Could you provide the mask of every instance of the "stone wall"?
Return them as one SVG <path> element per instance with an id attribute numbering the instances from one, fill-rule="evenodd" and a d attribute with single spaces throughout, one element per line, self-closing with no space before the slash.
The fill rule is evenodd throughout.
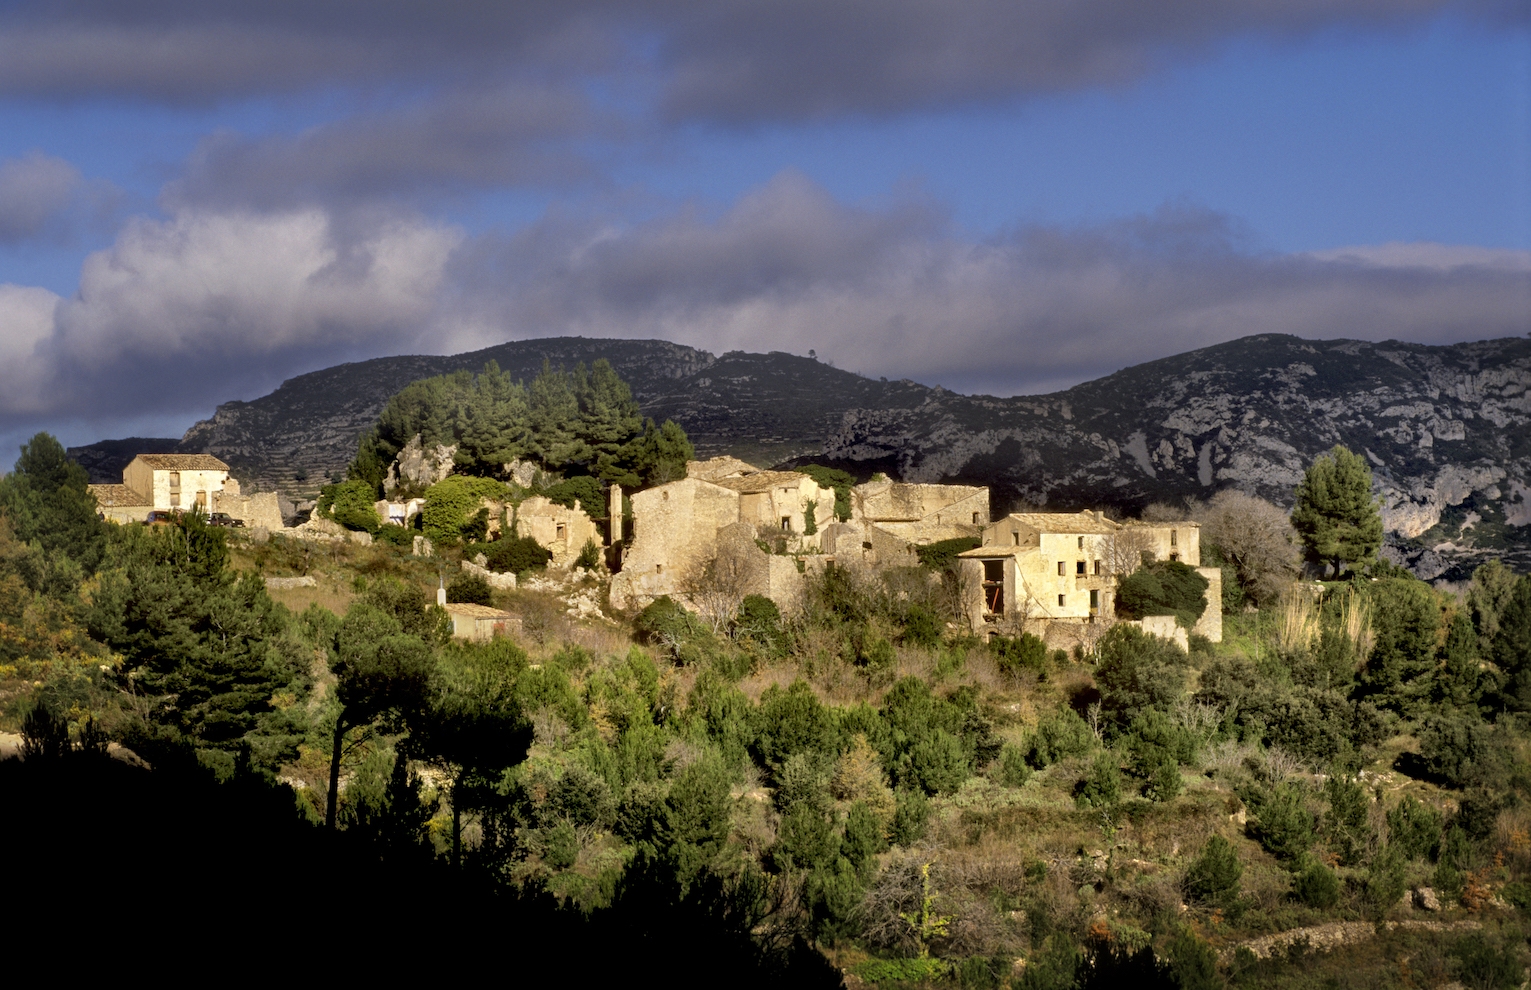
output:
<path id="1" fill-rule="evenodd" d="M 739 493 L 699 479 L 685 479 L 633 494 L 634 540 L 624 559 L 621 572 L 613 577 L 610 594 L 613 607 L 623 609 L 638 607 L 662 595 L 675 595 L 687 589 L 716 554 L 718 530 L 739 522 Z"/>
<path id="2" fill-rule="evenodd" d="M 248 495 L 232 494 L 225 491 L 210 495 L 210 511 L 227 513 L 231 518 L 242 520 L 247 528 L 264 528 L 270 531 L 280 531 L 283 527 L 283 519 L 277 495 L 273 491 Z"/>
<path id="3" fill-rule="evenodd" d="M 598 547 L 601 542 L 599 531 L 588 515 L 579 507 L 568 507 L 556 504 L 541 495 L 525 499 L 516 510 L 516 528 L 519 535 L 532 538 L 553 553 L 553 565 L 562 567 L 571 564 L 588 541 L 594 541 Z M 491 518 L 497 518 L 497 509 L 491 509 Z"/>

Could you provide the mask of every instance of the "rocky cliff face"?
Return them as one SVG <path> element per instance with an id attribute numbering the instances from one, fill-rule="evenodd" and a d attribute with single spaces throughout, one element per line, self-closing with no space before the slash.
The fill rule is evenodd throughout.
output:
<path id="1" fill-rule="evenodd" d="M 1026 505 L 1062 509 L 1105 506 L 1131 513 L 1151 501 L 1176 502 L 1232 486 L 1290 506 L 1293 488 L 1314 456 L 1340 442 L 1371 459 L 1390 531 L 1391 553 L 1426 577 L 1456 577 L 1489 554 L 1531 566 L 1531 341 L 1520 337 L 1443 347 L 1266 336 L 1248 338 L 1134 367 L 1053 395 L 1001 398 L 961 395 L 907 381 L 875 381 L 794 355 L 733 352 L 719 356 L 666 342 L 558 338 L 519 342 L 452 357 L 398 357 L 344 365 L 292 379 L 261 400 L 226 404 L 182 439 L 179 449 L 215 452 L 230 463 L 242 480 L 297 496 L 341 471 L 389 397 L 413 379 L 494 361 L 529 381 L 547 360 L 558 366 L 606 357 L 631 385 L 647 415 L 679 421 L 704 457 L 728 453 L 762 465 L 808 461 L 841 465 L 864 477 L 880 469 L 908 481 L 989 484 L 996 515 Z M 103 473 L 111 468 L 100 444 L 77 452 Z"/>
<path id="2" fill-rule="evenodd" d="M 1105 502 L 1127 510 L 1152 500 L 1175 501 L 1232 486 L 1287 506 L 1311 458 L 1338 443 L 1365 454 L 1372 463 L 1395 557 L 1428 578 L 1447 575 L 1494 553 L 1531 565 L 1531 428 L 1531 340 L 1515 338 L 1444 347 L 1349 341 L 1313 341 L 1267 334 L 1134 367 L 1054 395 L 1005 399 L 934 394 L 915 409 L 860 409 L 847 414 L 822 449 L 834 460 L 886 463 L 907 480 L 983 482 L 994 486 L 997 512 L 1019 503 L 1070 508 Z"/>

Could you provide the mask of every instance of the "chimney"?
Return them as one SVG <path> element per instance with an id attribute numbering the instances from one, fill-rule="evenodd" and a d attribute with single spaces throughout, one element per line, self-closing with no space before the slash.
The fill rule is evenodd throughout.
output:
<path id="1" fill-rule="evenodd" d="M 444 578 L 439 577 L 439 581 L 436 599 L 437 605 L 444 607 L 447 603 L 447 595 L 444 586 Z"/>
<path id="2" fill-rule="evenodd" d="M 1094 510 L 1095 519 L 1097 523 L 1103 522 L 1103 510 L 1098 510 Z"/>

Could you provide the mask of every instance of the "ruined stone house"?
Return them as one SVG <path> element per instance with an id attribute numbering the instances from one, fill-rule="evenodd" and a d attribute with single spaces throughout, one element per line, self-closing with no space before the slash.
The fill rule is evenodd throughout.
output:
<path id="1" fill-rule="evenodd" d="M 759 537 L 773 541 L 783 537 L 802 549 L 819 549 L 822 529 L 834 520 L 834 491 L 820 488 L 813 479 L 804 474 L 790 471 L 762 471 L 740 476 L 719 479 L 714 484 L 739 493 L 738 521 L 754 526 Z M 807 525 L 810 515 L 814 526 Z"/>
<path id="2" fill-rule="evenodd" d="M 560 567 L 572 564 L 588 541 L 594 541 L 598 547 L 602 540 L 602 533 L 584 510 L 579 506 L 569 507 L 554 503 L 541 495 L 524 499 L 515 510 L 516 530 L 520 536 L 532 538 L 553 554 L 552 564 Z"/>
<path id="3" fill-rule="evenodd" d="M 1193 522 L 1157 524 L 1117 523 L 1094 511 L 1074 513 L 1013 513 L 983 528 L 981 546 L 960 554 L 959 575 L 973 632 L 1013 635 L 1057 623 L 1090 624 L 1114 621 L 1114 596 L 1117 576 L 1137 567 L 1145 550 L 1155 559 L 1178 560 L 1195 568 L 1209 583 L 1207 608 L 1193 632 L 1221 641 L 1221 570 L 1200 567 L 1199 525 Z M 1146 629 L 1159 635 L 1161 623 L 1144 621 Z"/>
<path id="4" fill-rule="evenodd" d="M 242 495 L 238 481 L 231 476 L 227 464 L 210 454 L 139 454 L 124 468 L 122 485 L 89 485 L 104 518 L 119 523 L 144 521 L 151 511 L 189 511 L 196 508 L 207 514 L 224 513 L 250 527 L 281 528 L 283 524 L 276 493 Z"/>
<path id="5" fill-rule="evenodd" d="M 857 485 L 852 491 L 850 520 L 837 523 L 827 530 L 823 543 L 824 550 L 847 562 L 853 559 L 876 566 L 917 566 L 916 547 L 949 539 L 978 536 L 990 522 L 989 490 L 983 486 L 902 483 L 883 480 Z"/>

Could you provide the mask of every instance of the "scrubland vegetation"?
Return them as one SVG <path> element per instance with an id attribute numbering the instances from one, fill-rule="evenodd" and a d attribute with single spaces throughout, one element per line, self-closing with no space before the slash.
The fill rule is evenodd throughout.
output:
<path id="1" fill-rule="evenodd" d="M 667 982 L 1048 988 L 1121 986 L 1516 986 L 1522 982 L 1531 887 L 1531 813 L 1524 720 L 1531 705 L 1531 580 L 1489 562 L 1462 595 L 1439 591 L 1378 559 L 1365 525 L 1341 532 L 1310 514 L 1312 569 L 1335 580 L 1298 582 L 1297 552 L 1278 509 L 1231 493 L 1195 507 L 1150 507 L 1203 519 L 1204 557 L 1225 569 L 1223 643 L 1192 637 L 1189 653 L 1127 625 L 1087 627 L 1067 649 L 1030 635 L 979 640 L 957 625 L 951 547 L 922 554 L 923 566 L 879 572 L 827 568 L 796 615 L 751 595 L 709 618 L 662 598 L 624 621 L 573 620 L 553 584 L 506 593 L 457 587 L 521 615 L 524 635 L 474 646 L 452 641 L 432 600 L 442 564 L 393 545 L 258 543 L 188 518 L 170 527 L 98 525 L 79 471 L 42 435 L 0 485 L 0 689 L 9 730 L 21 732 L 27 760 L 0 762 L 7 851 L 32 863 L 28 897 L 56 906 L 106 896 L 167 911 L 167 934 L 260 904 L 269 929 L 388 930 L 462 941 L 454 956 L 494 951 L 577 982 L 634 977 Z M 1136 585 L 1145 614 L 1185 613 L 1200 592 L 1174 570 L 1147 568 Z M 261 575 L 315 575 L 316 587 L 268 592 Z M 565 584 L 599 590 L 605 578 L 595 560 Z M 133 883 L 102 884 L 115 868 Z M 1271 937 L 1307 930 L 1292 946 Z"/>

